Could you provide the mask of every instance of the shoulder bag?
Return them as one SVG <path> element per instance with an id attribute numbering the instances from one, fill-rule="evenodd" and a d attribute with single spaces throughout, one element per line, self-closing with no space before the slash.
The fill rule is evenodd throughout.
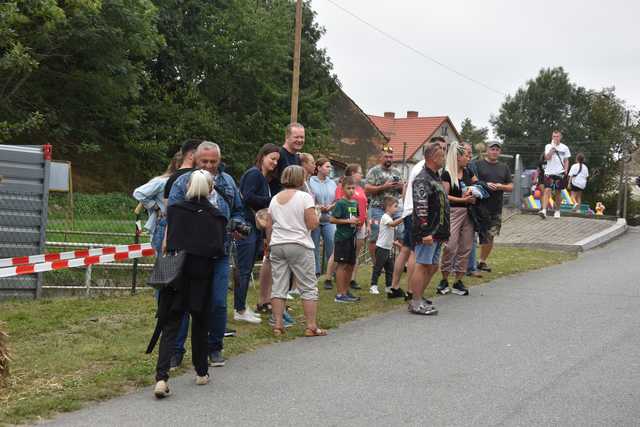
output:
<path id="1" fill-rule="evenodd" d="M 187 255 L 185 251 L 180 251 L 176 252 L 164 254 L 159 254 L 156 258 L 152 272 L 147 281 L 148 286 L 158 290 L 161 290 L 167 287 L 171 287 L 176 290 L 178 289 L 184 263 Z"/>

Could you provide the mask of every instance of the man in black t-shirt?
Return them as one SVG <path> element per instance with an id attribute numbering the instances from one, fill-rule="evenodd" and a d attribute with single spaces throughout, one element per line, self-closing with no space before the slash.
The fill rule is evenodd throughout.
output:
<path id="1" fill-rule="evenodd" d="M 299 153 L 301 152 L 305 141 L 305 128 L 299 123 L 290 123 L 285 130 L 285 141 L 280 150 L 280 157 L 278 161 L 276 172 L 269 185 L 273 196 L 282 190 L 280 179 L 282 173 L 287 166 L 294 165 L 300 165 Z"/>
<path id="2" fill-rule="evenodd" d="M 181 145 L 182 162 L 178 170 L 171 175 L 165 184 L 164 193 L 165 204 L 169 196 L 172 186 L 177 179 L 184 174 L 195 170 L 195 153 L 198 146 L 202 141 L 195 139 L 189 139 Z"/>
<path id="3" fill-rule="evenodd" d="M 501 153 L 502 143 L 498 141 L 489 142 L 485 160 L 479 160 L 474 163 L 474 167 L 478 180 L 486 183 L 490 190 L 490 197 L 481 201 L 481 204 L 488 210 L 489 222 L 486 228 L 488 231 L 480 236 L 480 261 L 477 267 L 480 270 L 490 272 L 491 270 L 486 262 L 492 250 L 494 238 L 500 234 L 502 220 L 501 216 L 503 203 L 503 195 L 504 191 L 512 192 L 513 187 L 511 173 L 507 164 L 497 161 Z"/>

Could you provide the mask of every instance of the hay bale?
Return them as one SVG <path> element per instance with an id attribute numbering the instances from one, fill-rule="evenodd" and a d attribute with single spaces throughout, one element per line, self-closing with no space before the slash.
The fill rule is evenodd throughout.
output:
<path id="1" fill-rule="evenodd" d="M 8 343 L 8 335 L 6 332 L 6 324 L 0 322 L 0 385 L 8 377 L 9 373 L 9 365 L 10 359 Z"/>

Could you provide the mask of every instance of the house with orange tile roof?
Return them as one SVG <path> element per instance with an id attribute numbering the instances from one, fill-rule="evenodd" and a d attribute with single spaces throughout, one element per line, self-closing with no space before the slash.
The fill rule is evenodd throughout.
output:
<path id="1" fill-rule="evenodd" d="M 422 159 L 422 146 L 434 136 L 442 136 L 449 142 L 462 139 L 448 116 L 420 117 L 418 111 L 408 111 L 406 117 L 398 117 L 392 112 L 386 112 L 383 116 L 367 115 L 343 90 L 339 89 L 333 96 L 330 103 L 331 140 L 322 151 L 332 162 L 335 175 L 341 176 L 348 163 L 359 163 L 365 171 L 379 162 L 379 156 L 383 146 L 389 145 L 393 148 L 394 160 L 397 166 L 405 170 L 405 176 L 412 166 Z"/>
<path id="2" fill-rule="evenodd" d="M 406 117 L 396 117 L 395 112 L 385 112 L 383 116 L 369 115 L 370 119 L 375 125 L 388 139 L 388 144 L 393 148 L 394 162 L 399 166 L 405 165 L 405 175 L 411 166 L 423 159 L 421 147 L 434 136 L 442 136 L 448 143 L 462 140 L 459 133 L 448 116 L 420 117 L 418 111 L 407 111 Z"/>

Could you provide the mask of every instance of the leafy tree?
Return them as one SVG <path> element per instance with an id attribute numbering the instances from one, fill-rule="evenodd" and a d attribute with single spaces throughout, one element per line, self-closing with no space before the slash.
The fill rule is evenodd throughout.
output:
<path id="1" fill-rule="evenodd" d="M 590 181 L 588 192 L 598 193 L 610 190 L 614 184 L 618 169 L 616 163 L 618 153 L 625 136 L 624 120 L 626 107 L 623 101 L 617 97 L 613 88 L 606 88 L 599 91 L 591 90 L 578 86 L 570 81 L 569 76 L 562 67 L 550 69 L 542 69 L 535 79 L 529 81 L 512 96 L 508 96 L 502 105 L 499 114 L 491 119 L 496 134 L 505 141 L 505 150 L 514 153 L 520 153 L 526 167 L 535 167 L 554 129 L 559 129 L 563 134 L 563 140 L 570 148 L 574 157 L 579 152 L 583 152 L 587 158 L 587 163 L 595 176 Z"/>
<path id="2" fill-rule="evenodd" d="M 460 134 L 462 138 L 462 140 L 471 144 L 475 147 L 478 144 L 486 142 L 488 134 L 488 128 L 484 127 L 479 128 L 474 126 L 470 118 L 465 118 L 461 125 L 461 130 Z"/>
<path id="3" fill-rule="evenodd" d="M 182 139 L 201 136 L 221 143 L 225 162 L 237 176 L 251 164 L 260 146 L 268 142 L 280 142 L 283 138 L 283 128 L 289 121 L 294 15 L 294 5 L 286 0 L 263 2 L 244 0 L 219 2 L 155 0 L 160 11 L 159 28 L 167 43 L 149 69 L 153 79 L 145 90 L 145 98 L 152 102 L 144 108 L 158 113 L 147 115 L 143 129 L 149 132 L 139 138 L 144 141 L 155 141 L 159 149 L 149 148 L 164 160 L 167 149 L 174 149 Z M 337 79 L 330 73 L 331 65 L 325 53 L 316 47 L 323 30 L 314 21 L 314 12 L 306 5 L 303 16 L 303 39 L 301 57 L 301 71 L 300 120 L 307 127 L 307 143 L 311 148 L 323 146 L 328 134 L 328 97 L 337 89 Z"/>

